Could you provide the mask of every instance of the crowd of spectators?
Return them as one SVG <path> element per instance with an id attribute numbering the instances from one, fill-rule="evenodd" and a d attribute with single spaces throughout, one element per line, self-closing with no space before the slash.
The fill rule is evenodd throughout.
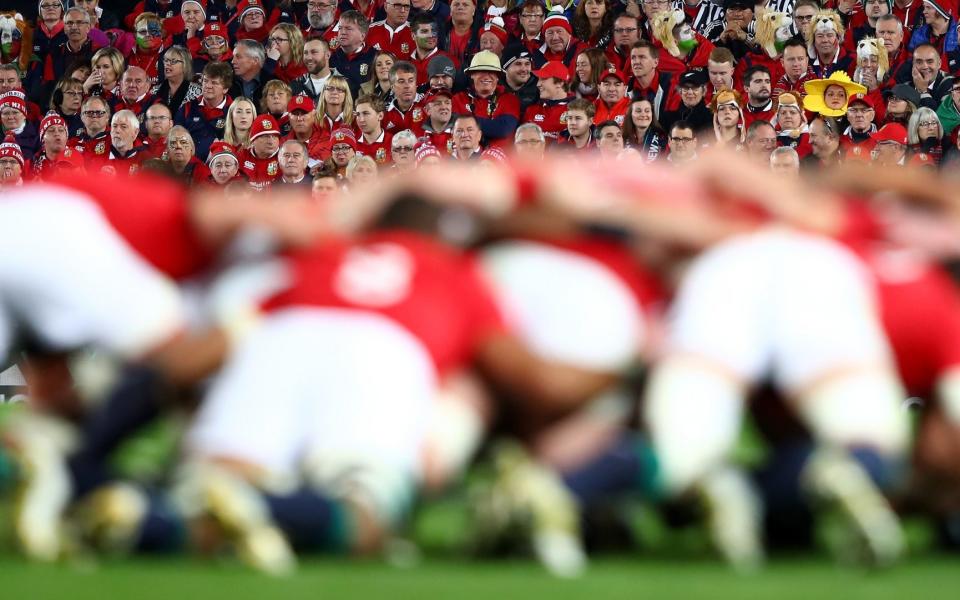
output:
<path id="1" fill-rule="evenodd" d="M 440 159 L 505 161 L 512 151 L 534 157 L 557 152 L 593 152 L 607 159 L 634 152 L 651 161 L 689 162 L 708 146 L 733 145 L 761 161 L 815 167 L 853 160 L 937 166 L 954 162 L 960 113 L 960 89 L 952 76 L 960 66 L 955 5 L 949 0 L 816 1 L 682 0 L 585 0 L 549 8 L 538 0 L 490 0 L 479 6 L 471 0 L 280 0 L 145 0 L 137 2 L 86 0 L 65 6 L 57 0 L 40 0 L 34 10 L 4 16 L 5 39 L 0 77 L 0 116 L 5 139 L 0 155 L 0 186 L 12 186 L 70 168 L 92 173 L 161 170 L 190 183 L 248 182 L 253 189 L 403 172 Z"/>

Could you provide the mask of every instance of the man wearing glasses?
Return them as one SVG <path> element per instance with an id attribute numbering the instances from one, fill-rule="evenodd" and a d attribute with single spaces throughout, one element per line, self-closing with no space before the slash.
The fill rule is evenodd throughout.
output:
<path id="1" fill-rule="evenodd" d="M 66 11 L 64 19 L 64 31 L 66 35 L 66 41 L 50 50 L 46 57 L 42 74 L 42 80 L 47 86 L 51 86 L 65 75 L 67 66 L 78 62 L 89 63 L 94 53 L 98 48 L 93 43 L 89 36 L 91 29 L 91 20 L 89 14 L 80 7 L 72 7 Z M 44 93 L 44 99 L 48 97 L 50 93 Z"/>
<path id="2" fill-rule="evenodd" d="M 0 96 L 10 92 L 16 92 L 22 95 L 27 109 L 27 119 L 32 122 L 38 122 L 43 118 L 43 114 L 37 104 L 28 100 L 24 91 L 18 68 L 14 63 L 0 65 Z"/>
<path id="3" fill-rule="evenodd" d="M 64 13 L 63 4 L 58 0 L 41 0 L 38 6 L 39 14 L 33 38 L 33 54 L 41 57 L 46 56 L 49 51 L 67 41 L 62 18 Z"/>
<path id="4" fill-rule="evenodd" d="M 613 32 L 612 43 L 607 46 L 606 53 L 608 61 L 613 64 L 621 71 L 630 72 L 630 54 L 632 46 L 640 39 L 640 23 L 639 18 L 622 12 L 614 21 L 612 32 Z"/>
<path id="5" fill-rule="evenodd" d="M 694 161 L 698 158 L 698 139 L 695 131 L 690 124 L 684 121 L 677 121 L 671 129 L 668 146 L 669 152 L 667 159 L 672 165 L 683 165 L 688 164 Z"/>
<path id="6" fill-rule="evenodd" d="M 523 3 L 519 16 L 519 22 L 521 30 L 519 41 L 528 51 L 532 53 L 538 51 L 543 44 L 542 33 L 542 29 L 546 13 L 544 5 L 538 0 L 530 0 Z"/>
<path id="7" fill-rule="evenodd" d="M 319 37 L 326 39 L 326 34 L 331 33 L 331 29 L 336 19 L 337 7 L 335 0 L 308 0 L 306 14 L 301 20 L 300 26 L 304 33 L 304 38 L 307 39 Z"/>
<path id="8" fill-rule="evenodd" d="M 412 5 L 410 0 L 386 0 L 384 4 L 386 19 L 371 24 L 366 37 L 366 44 L 376 49 L 390 52 L 398 59 L 402 59 L 411 55 L 416 47 L 412 30 L 408 21 Z"/>
<path id="9" fill-rule="evenodd" d="M 149 158 L 161 158 L 166 147 L 168 134 L 173 125 L 173 119 L 169 108 L 165 105 L 161 103 L 155 103 L 146 110 L 144 122 L 147 134 L 143 141 Z"/>
<path id="10" fill-rule="evenodd" d="M 71 139 L 69 145 L 82 151 L 86 160 L 103 157 L 108 153 L 110 144 L 108 137 L 108 125 L 110 121 L 110 110 L 106 101 L 101 96 L 92 96 L 83 103 L 81 111 L 81 119 L 85 128 L 83 134 L 78 138 Z"/>

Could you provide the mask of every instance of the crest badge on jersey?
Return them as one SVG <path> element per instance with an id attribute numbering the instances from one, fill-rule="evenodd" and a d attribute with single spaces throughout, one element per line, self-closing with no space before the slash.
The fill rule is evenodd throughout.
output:
<path id="1" fill-rule="evenodd" d="M 559 118 L 560 123 L 564 123 L 565 124 L 567 120 L 568 112 L 564 111 Z"/>
<path id="2" fill-rule="evenodd" d="M 386 161 L 386 153 L 385 148 L 377 148 L 375 155 L 375 159 L 377 163 L 381 164 Z"/>
<path id="3" fill-rule="evenodd" d="M 105 152 L 105 142 L 102 141 L 97 143 L 94 149 L 94 153 L 97 154 L 104 154 Z"/>
<path id="4" fill-rule="evenodd" d="M 359 70 L 360 76 L 363 77 L 367 76 L 369 69 L 369 65 L 365 63 L 364 63 L 360 65 Z"/>
<path id="5" fill-rule="evenodd" d="M 275 161 L 271 161 L 267 167 L 267 174 L 272 177 L 276 175 L 278 171 L 278 163 Z"/>
<path id="6" fill-rule="evenodd" d="M 402 54 L 406 55 L 411 53 L 411 51 L 409 47 L 409 43 L 403 42 L 400 46 Z"/>
<path id="7" fill-rule="evenodd" d="M 216 129 L 224 129 L 225 127 L 225 118 L 221 118 L 216 121 L 216 122 L 214 126 Z"/>
<path id="8" fill-rule="evenodd" d="M 424 117 L 423 112 L 420 108 L 414 108 L 412 114 L 412 122 L 418 122 L 422 121 Z"/>

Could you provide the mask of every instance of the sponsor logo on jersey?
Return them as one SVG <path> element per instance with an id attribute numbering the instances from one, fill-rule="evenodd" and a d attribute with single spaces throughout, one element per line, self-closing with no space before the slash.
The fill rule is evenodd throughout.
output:
<path id="1" fill-rule="evenodd" d="M 255 164 L 251 161 L 244 161 L 244 163 L 243 168 L 251 170 L 255 168 Z"/>
<path id="2" fill-rule="evenodd" d="M 545 115 L 539 113 L 534 116 L 534 121 L 540 123 L 538 122 L 543 122 L 545 119 Z"/>

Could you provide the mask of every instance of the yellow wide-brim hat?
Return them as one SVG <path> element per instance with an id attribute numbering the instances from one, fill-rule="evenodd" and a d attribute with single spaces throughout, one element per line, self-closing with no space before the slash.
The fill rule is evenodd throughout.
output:
<path id="1" fill-rule="evenodd" d="M 833 84 L 841 87 L 845 90 L 848 103 L 851 96 L 858 94 L 864 94 L 868 92 L 867 88 L 852 81 L 844 71 L 834 71 L 829 78 L 808 81 L 804 83 L 804 88 L 807 94 L 802 101 L 805 109 L 825 116 L 836 117 L 844 116 L 846 112 L 846 102 L 842 109 L 834 109 L 826 106 L 824 102 L 824 91 Z"/>

